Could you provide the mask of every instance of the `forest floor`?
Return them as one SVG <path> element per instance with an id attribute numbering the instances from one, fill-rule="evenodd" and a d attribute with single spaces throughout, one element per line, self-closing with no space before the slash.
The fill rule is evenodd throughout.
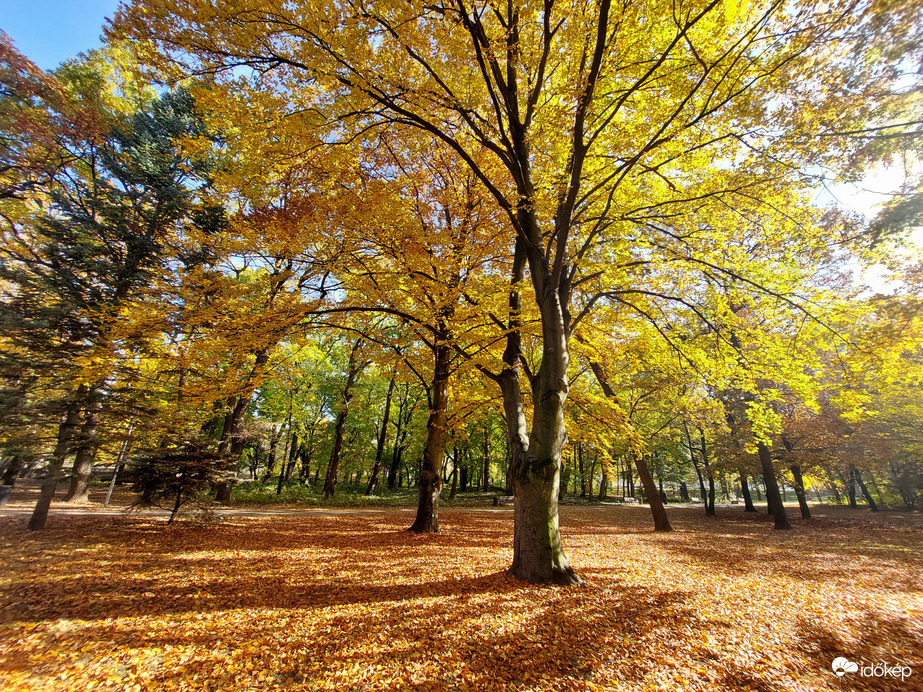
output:
<path id="1" fill-rule="evenodd" d="M 669 507 L 674 532 L 654 534 L 646 507 L 566 506 L 561 509 L 562 534 L 570 559 L 585 582 L 582 587 L 546 587 L 523 584 L 504 573 L 512 554 L 512 509 L 448 509 L 440 512 L 441 534 L 420 536 L 405 531 L 411 519 L 406 510 L 282 511 L 276 515 L 239 512 L 167 525 L 164 517 L 152 514 L 93 515 L 95 504 L 61 513 L 55 505 L 44 533 L 26 532 L 24 509 L 14 505 L 0 520 L 0 690 L 49 690 L 452 690 L 923 690 L 923 530 L 862 511 L 820 507 L 814 521 L 793 520 L 794 532 L 774 532 L 766 514 L 746 515 L 736 506 L 705 518 L 701 508 Z M 859 664 L 860 669 L 837 678 L 830 665 L 839 656 Z"/>

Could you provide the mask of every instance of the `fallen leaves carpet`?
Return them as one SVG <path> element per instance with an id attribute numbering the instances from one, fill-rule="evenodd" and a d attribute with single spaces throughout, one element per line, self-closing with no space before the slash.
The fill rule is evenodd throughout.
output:
<path id="1" fill-rule="evenodd" d="M 512 547 L 512 512 L 443 510 L 440 535 L 408 534 L 411 513 L 393 511 L 268 517 L 231 516 L 216 524 L 179 523 L 171 526 L 154 517 L 55 517 L 42 535 L 28 534 L 20 517 L 0 519 L 0 690 L 120 690 L 435 690 L 923 690 L 923 530 L 835 520 L 798 521 L 794 532 L 776 533 L 765 519 L 733 511 L 708 519 L 693 509 L 671 509 L 674 533 L 653 534 L 645 507 L 563 507 L 561 523 L 566 549 L 585 585 L 567 588 L 526 585 L 506 575 Z M 907 679 L 833 674 L 830 663 L 839 655 L 861 663 L 911 666 Z"/>

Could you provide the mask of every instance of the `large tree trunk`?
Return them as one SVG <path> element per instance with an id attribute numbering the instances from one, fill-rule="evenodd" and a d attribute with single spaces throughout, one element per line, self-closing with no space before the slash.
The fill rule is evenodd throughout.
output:
<path id="1" fill-rule="evenodd" d="M 352 399 L 355 380 L 361 368 L 357 361 L 357 354 L 362 341 L 358 338 L 351 350 L 346 381 L 343 392 L 343 407 L 338 416 L 335 428 L 334 442 L 324 484 L 324 496 L 328 499 L 334 495 L 337 480 L 339 459 L 343 443 L 343 433 L 350 403 Z"/>
<path id="2" fill-rule="evenodd" d="M 378 436 L 375 461 L 371 475 L 365 493 L 366 496 L 371 496 L 374 492 L 377 484 L 383 457 L 387 435 L 387 430 L 389 422 L 391 405 L 395 383 L 394 375 L 392 374 L 386 396 L 385 406 L 380 430 Z"/>
<path id="3" fill-rule="evenodd" d="M 565 311 L 561 303 L 557 286 L 544 286 L 536 276 L 540 268 L 531 266 L 542 316 L 542 361 L 533 384 L 533 423 L 527 449 L 521 451 L 514 473 L 515 512 L 514 517 L 514 556 L 510 572 L 517 578 L 536 583 L 577 584 L 581 581 L 572 568 L 564 551 L 560 536 L 558 518 L 558 495 L 562 454 L 566 439 L 564 420 L 564 405 L 568 392 L 569 349 Z"/>
<path id="4" fill-rule="evenodd" d="M 441 334 L 436 341 L 433 349 L 434 359 L 434 371 L 431 391 L 430 412 L 427 424 L 427 438 L 420 473 L 418 506 L 416 518 L 409 530 L 416 533 L 435 533 L 439 531 L 438 516 L 438 504 L 443 484 L 441 469 L 445 453 L 448 397 L 448 388 L 451 360 L 451 351 L 448 342 L 448 334 Z"/>
<path id="5" fill-rule="evenodd" d="M 799 504 L 801 515 L 803 519 L 811 519 L 811 513 L 807 503 L 807 498 L 805 493 L 801 468 L 799 464 L 792 464 L 790 467 L 793 477 L 794 483 L 794 487 Z"/>
<path id="6" fill-rule="evenodd" d="M 64 462 L 70 448 L 75 429 L 78 424 L 82 401 L 86 398 L 87 386 L 81 385 L 66 410 L 64 421 L 59 426 L 56 445 L 48 464 L 47 475 L 42 485 L 39 497 L 28 525 L 30 531 L 44 529 L 51 502 L 55 493 L 61 474 Z"/>
<path id="7" fill-rule="evenodd" d="M 64 499 L 68 502 L 88 502 L 88 487 L 97 448 L 97 440 L 98 418 L 100 403 L 102 393 L 95 387 L 89 399 L 84 415 L 84 422 L 77 437 L 77 448 L 68 491 Z"/>
<path id="8" fill-rule="evenodd" d="M 758 442 L 758 453 L 764 480 L 768 505 L 774 519 L 774 529 L 779 530 L 791 530 L 792 528 L 788 520 L 779 490 L 769 448 L 764 442 Z"/>

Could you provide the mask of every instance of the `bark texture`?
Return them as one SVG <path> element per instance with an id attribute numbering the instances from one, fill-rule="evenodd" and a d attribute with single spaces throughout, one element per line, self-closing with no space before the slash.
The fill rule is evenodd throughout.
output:
<path id="1" fill-rule="evenodd" d="M 769 448 L 764 442 L 758 442 L 758 453 L 763 474 L 768 506 L 774 518 L 774 529 L 779 530 L 791 530 L 792 526 L 790 524 L 784 507 L 777 482 Z"/>
<path id="2" fill-rule="evenodd" d="M 32 515 L 28 524 L 28 529 L 32 531 L 44 529 L 47 521 L 48 512 L 60 478 L 65 459 L 69 451 L 75 429 L 78 425 L 81 405 L 86 393 L 86 387 L 80 387 L 77 394 L 67 407 L 64 420 L 59 427 L 56 445 L 48 464 L 47 475 L 41 487 L 40 494 Z"/>

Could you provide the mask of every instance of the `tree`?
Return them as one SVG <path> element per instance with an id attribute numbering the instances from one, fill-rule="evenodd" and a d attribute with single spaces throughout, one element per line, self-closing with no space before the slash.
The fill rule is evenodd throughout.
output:
<path id="1" fill-rule="evenodd" d="M 878 20 L 894 9 L 890 4 L 842 2 L 794 9 L 783 3 L 655 2 L 635 5 L 511 2 L 472 7 L 464 3 L 328 4 L 321 13 L 298 2 L 271 8 L 255 1 L 226 6 L 189 5 L 172 0 L 146 0 L 119 11 L 116 33 L 153 42 L 160 51 L 159 65 L 173 74 L 234 73 L 231 67 L 253 68 L 293 90 L 342 123 L 346 136 L 399 123 L 451 148 L 505 214 L 517 237 L 506 253 L 514 263 L 513 286 L 518 291 L 520 274 L 515 267 L 528 268 L 532 298 L 541 320 L 541 360 L 531 383 L 532 425 L 527 430 L 517 387 L 504 388 L 514 444 L 516 502 L 512 574 L 530 581 L 570 584 L 579 581 L 563 550 L 558 529 L 557 503 L 572 332 L 596 299 L 575 310 L 573 295 L 576 285 L 598 279 L 607 291 L 624 281 L 623 262 L 606 269 L 600 262 L 625 250 L 646 250 L 633 234 L 660 236 L 651 220 L 695 210 L 704 199 L 718 200 L 731 209 L 763 198 L 766 213 L 783 219 L 785 212 L 771 200 L 778 191 L 806 186 L 808 164 L 836 165 L 846 143 L 834 136 L 817 143 L 816 131 L 865 122 L 879 104 L 871 95 L 894 75 L 851 67 L 893 40 L 894 33 L 913 34 L 912 9 L 885 23 Z"/>

